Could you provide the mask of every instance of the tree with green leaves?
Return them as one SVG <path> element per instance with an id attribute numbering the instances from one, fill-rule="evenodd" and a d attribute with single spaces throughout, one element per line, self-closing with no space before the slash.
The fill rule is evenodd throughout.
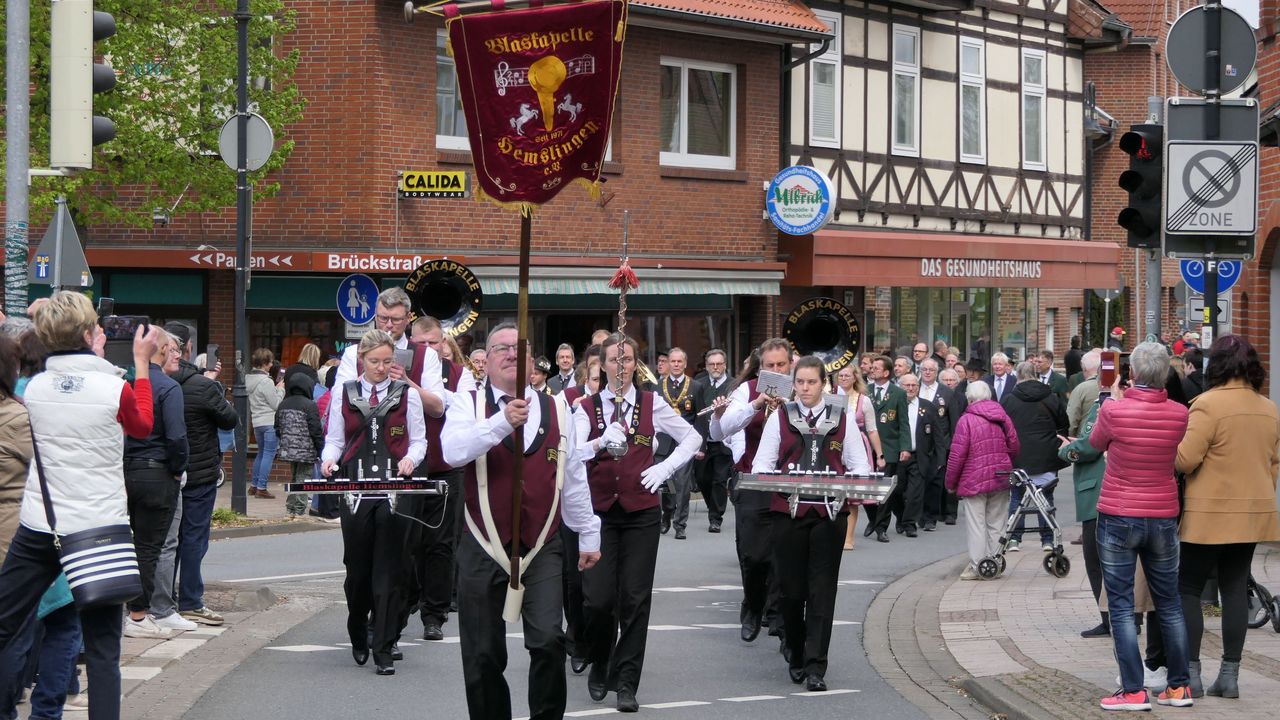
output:
<path id="1" fill-rule="evenodd" d="M 50 218 L 56 195 L 65 194 L 80 223 L 150 227 L 156 209 L 174 216 L 234 207 L 236 175 L 218 156 L 218 140 L 223 122 L 234 114 L 237 50 L 233 0 L 96 0 L 95 9 L 114 15 L 118 33 L 94 45 L 118 76 L 114 90 L 94 96 L 94 113 L 114 120 L 117 138 L 94 149 L 93 168 L 68 178 L 36 177 L 31 184 L 32 227 L 38 227 Z M 280 185 L 261 181 L 285 162 L 295 143 L 283 133 L 288 124 L 300 120 L 304 101 L 292 79 L 299 51 L 280 52 L 279 39 L 295 30 L 294 13 L 280 0 L 251 0 L 249 109 L 263 116 L 274 130 L 277 141 L 274 153 L 261 170 L 251 174 L 257 196 L 272 196 Z M 47 168 L 49 153 L 49 73 L 50 3 L 31 1 L 31 166 Z"/>

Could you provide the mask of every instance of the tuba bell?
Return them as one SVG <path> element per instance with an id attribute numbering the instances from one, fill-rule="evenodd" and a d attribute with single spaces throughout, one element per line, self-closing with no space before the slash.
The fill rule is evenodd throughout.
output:
<path id="1" fill-rule="evenodd" d="M 415 315 L 425 315 L 437 318 L 446 336 L 455 337 L 468 331 L 478 319 L 482 305 L 483 293 L 479 281 L 465 265 L 448 259 L 425 262 L 409 275 L 404 288 L 410 297 Z"/>
<path id="2" fill-rule="evenodd" d="M 857 355 L 861 340 L 860 324 L 856 315 L 843 304 L 829 297 L 815 297 L 801 302 L 789 312 L 783 324 L 783 338 L 788 340 L 800 355 L 813 355 L 822 360 L 828 373 L 833 374 L 853 362 Z"/>

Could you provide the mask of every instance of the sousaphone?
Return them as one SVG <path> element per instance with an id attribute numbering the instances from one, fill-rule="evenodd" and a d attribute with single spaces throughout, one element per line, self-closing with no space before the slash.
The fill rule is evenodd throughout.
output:
<path id="1" fill-rule="evenodd" d="M 436 318 L 447 336 L 455 337 L 468 331 L 478 318 L 481 310 L 483 294 L 480 283 L 473 273 L 465 265 L 448 259 L 428 261 L 421 265 L 409 275 L 404 289 L 409 294 L 415 315 L 426 315 Z"/>
<path id="2" fill-rule="evenodd" d="M 828 373 L 834 373 L 853 362 L 857 356 L 861 340 L 860 324 L 857 316 L 842 303 L 827 297 L 815 297 L 802 302 L 791 310 L 783 324 L 783 337 L 790 342 L 799 354 L 815 356 L 822 360 Z"/>

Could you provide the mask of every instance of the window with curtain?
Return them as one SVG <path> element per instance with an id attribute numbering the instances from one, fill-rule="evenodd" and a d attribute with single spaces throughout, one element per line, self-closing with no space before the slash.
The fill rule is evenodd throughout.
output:
<path id="1" fill-rule="evenodd" d="M 815 11 L 819 18 L 833 29 L 834 37 L 825 53 L 809 61 L 809 142 L 813 145 L 840 148 L 841 112 L 842 56 L 841 20 L 838 14 L 820 11 Z M 817 51 L 822 45 L 810 44 L 810 51 Z"/>
<path id="2" fill-rule="evenodd" d="M 736 68 L 729 65 L 663 58 L 660 77 L 660 162 L 665 165 L 689 166 L 733 170 L 736 166 Z"/>
<path id="3" fill-rule="evenodd" d="M 959 98 L 960 158 L 962 162 L 986 164 L 985 74 L 985 48 L 982 40 L 961 37 L 959 45 Z"/>
<path id="4" fill-rule="evenodd" d="M 1045 53 L 1041 50 L 1026 48 L 1022 49 L 1022 133 L 1023 167 L 1027 169 L 1046 170 L 1046 149 L 1047 139 L 1045 114 L 1046 104 Z"/>
<path id="5" fill-rule="evenodd" d="M 446 51 L 447 32 L 441 29 L 437 34 L 436 68 L 437 72 L 436 95 L 436 116 L 437 120 L 436 141 L 437 148 L 445 149 L 470 150 L 462 104 L 457 89 L 457 78 L 454 60 Z"/>
<path id="6" fill-rule="evenodd" d="M 920 28 L 894 25 L 892 36 L 893 83 L 892 90 L 892 150 L 894 155 L 919 156 L 920 70 Z"/>

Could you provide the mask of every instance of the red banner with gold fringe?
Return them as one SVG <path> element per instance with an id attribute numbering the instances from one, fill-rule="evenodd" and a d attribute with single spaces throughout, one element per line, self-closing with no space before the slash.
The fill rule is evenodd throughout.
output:
<path id="1" fill-rule="evenodd" d="M 501 0 L 494 0 L 495 11 L 461 15 L 448 4 L 444 9 L 479 190 L 477 195 L 503 206 L 524 211 L 548 201 L 571 182 L 584 183 L 595 198 L 599 192 L 599 176 L 608 144 L 621 63 L 627 11 L 625 0 L 584 0 L 558 5 L 501 11 Z"/>

